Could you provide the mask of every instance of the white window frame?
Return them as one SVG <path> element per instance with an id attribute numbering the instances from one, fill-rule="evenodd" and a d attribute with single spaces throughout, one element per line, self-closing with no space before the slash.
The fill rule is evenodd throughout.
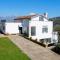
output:
<path id="1" fill-rule="evenodd" d="M 48 26 L 43 26 L 42 29 L 42 33 L 48 33 Z"/>

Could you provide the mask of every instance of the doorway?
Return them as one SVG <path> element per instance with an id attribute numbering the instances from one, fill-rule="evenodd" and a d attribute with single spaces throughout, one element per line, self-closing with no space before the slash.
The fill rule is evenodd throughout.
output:
<path id="1" fill-rule="evenodd" d="M 22 27 L 19 27 L 19 33 L 22 34 Z"/>

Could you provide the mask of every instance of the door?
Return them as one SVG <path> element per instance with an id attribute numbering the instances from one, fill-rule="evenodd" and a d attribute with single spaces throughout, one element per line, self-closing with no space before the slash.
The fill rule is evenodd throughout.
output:
<path id="1" fill-rule="evenodd" d="M 19 33 L 22 34 L 22 27 L 19 27 Z"/>

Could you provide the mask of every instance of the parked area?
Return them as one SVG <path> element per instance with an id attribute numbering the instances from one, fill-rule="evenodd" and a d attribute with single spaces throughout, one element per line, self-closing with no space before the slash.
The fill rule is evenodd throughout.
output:
<path id="1" fill-rule="evenodd" d="M 22 37 L 17 35 L 9 35 L 9 37 L 13 43 L 15 43 L 20 49 L 21 47 L 21 50 L 25 52 L 32 60 L 53 60 L 51 59 L 56 60 L 60 60 L 60 55 L 57 54 L 51 50 L 49 49 L 51 48 L 45 48 L 33 42 Z"/>
<path id="2" fill-rule="evenodd" d="M 1 38 L 0 36 L 0 60 L 30 60 L 30 58 L 24 53 L 22 53 L 24 52 L 20 50 L 22 49 L 19 49 L 16 45 L 12 43 L 10 39 L 6 37 L 3 37 L 3 34 Z"/>

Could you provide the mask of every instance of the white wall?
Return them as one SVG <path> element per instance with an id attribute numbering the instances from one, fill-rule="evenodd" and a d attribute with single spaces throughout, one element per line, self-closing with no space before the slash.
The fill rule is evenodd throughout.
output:
<path id="1" fill-rule="evenodd" d="M 48 21 L 48 19 L 47 18 L 43 18 L 44 21 Z"/>
<path id="2" fill-rule="evenodd" d="M 53 34 L 51 40 L 52 43 L 58 43 L 58 32 L 53 32 Z"/>
<path id="3" fill-rule="evenodd" d="M 42 16 L 41 16 L 37 15 L 39 16 L 35 16 L 30 19 L 33 21 L 48 21 L 48 19 Z"/>
<path id="4" fill-rule="evenodd" d="M 39 21 L 39 16 L 35 16 L 30 19 L 33 21 Z"/>
<path id="5" fill-rule="evenodd" d="M 21 25 L 21 23 L 17 23 L 11 22 L 10 23 L 6 22 L 5 25 L 5 33 L 8 34 L 6 33 L 11 34 L 15 34 L 19 33 L 18 25 L 19 27 Z"/>
<path id="6" fill-rule="evenodd" d="M 52 37 L 53 27 L 53 22 L 49 21 L 45 22 L 46 21 L 30 21 L 29 24 L 29 37 L 32 37 L 33 39 L 37 39 L 35 38 L 40 39 L 51 38 Z M 36 26 L 36 36 L 31 36 L 31 26 Z M 43 26 L 47 26 L 48 28 L 48 33 L 42 33 L 42 30 Z"/>

